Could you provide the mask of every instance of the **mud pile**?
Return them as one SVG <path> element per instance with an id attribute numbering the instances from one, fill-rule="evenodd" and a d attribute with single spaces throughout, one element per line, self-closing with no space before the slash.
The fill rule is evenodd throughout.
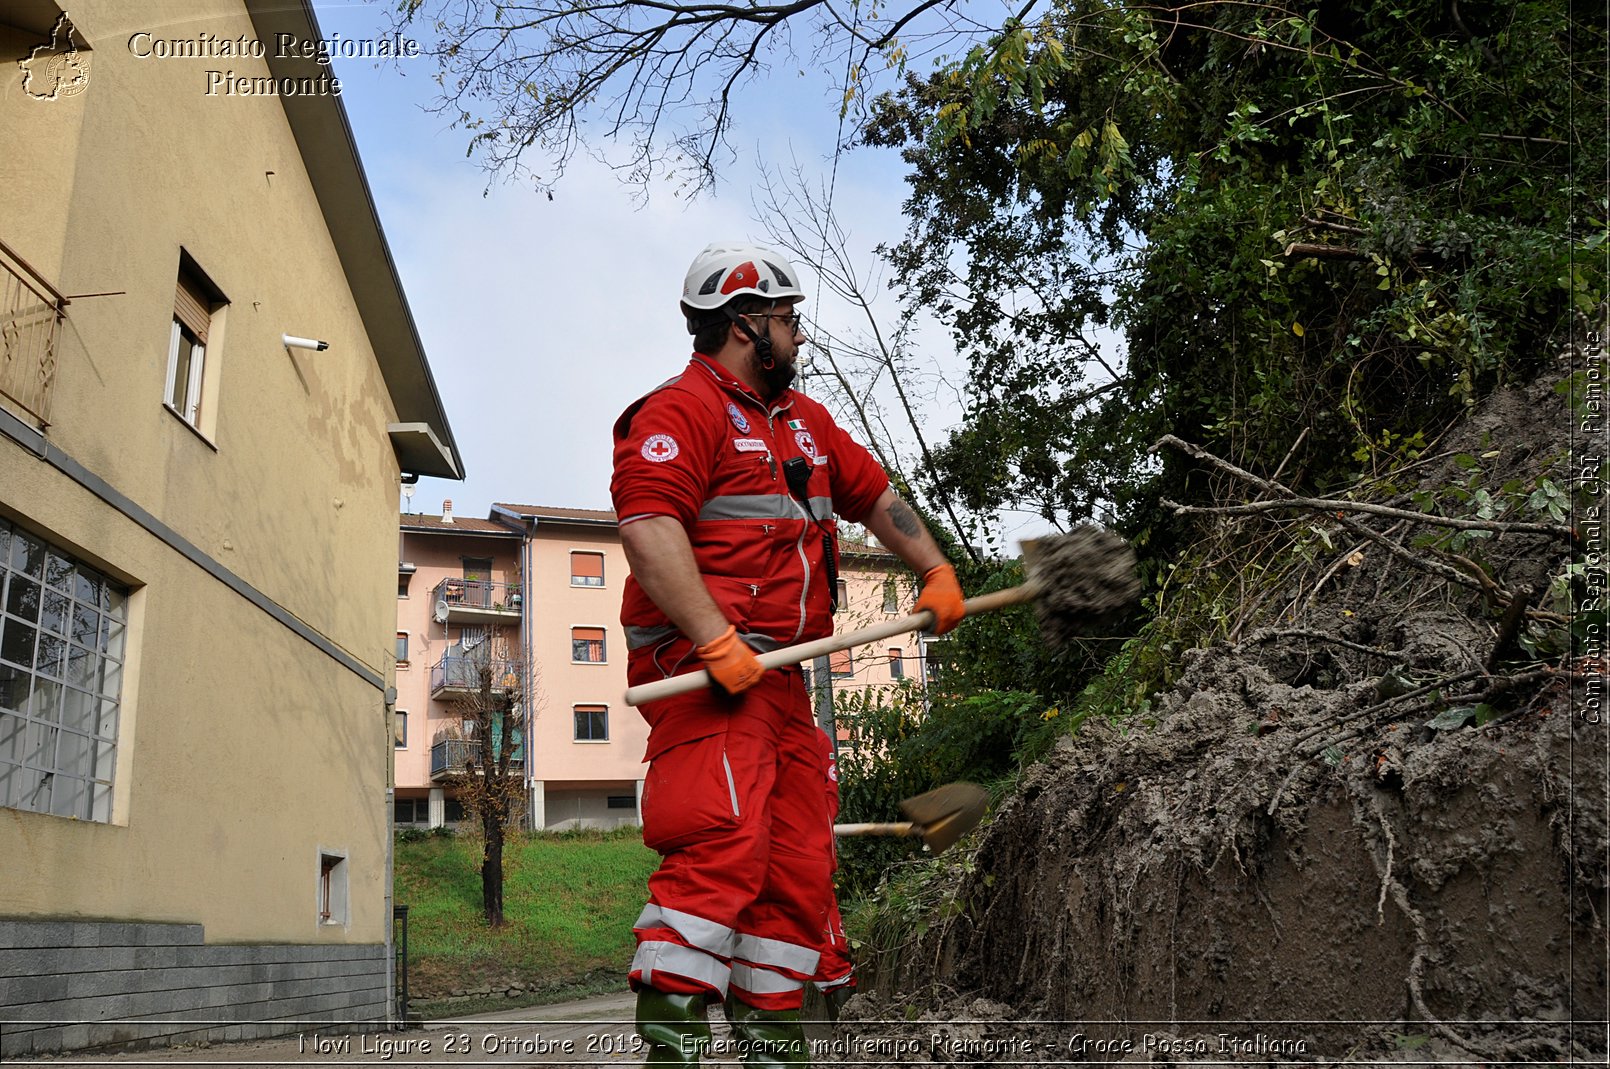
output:
<path id="1" fill-rule="evenodd" d="M 1235 642 L 1186 652 L 1182 678 L 1146 715 L 1087 727 L 1032 772 L 987 827 L 957 893 L 958 908 L 870 992 L 849 1004 L 862 1035 L 907 1038 L 906 1063 L 1401 1061 L 1452 1063 L 1605 1059 L 1606 727 L 1584 715 L 1591 690 L 1603 698 L 1604 662 L 1520 653 L 1502 623 L 1505 594 L 1544 587 L 1573 557 L 1568 537 L 1512 530 L 1456 549 L 1415 546 L 1425 527 L 1390 516 L 1357 516 L 1405 553 L 1333 522 L 1332 545 L 1247 618 Z M 1485 471 L 1481 486 L 1569 484 L 1570 410 L 1554 386 L 1555 379 L 1495 396 L 1451 435 L 1388 503 L 1408 505 L 1415 491 L 1465 482 L 1474 457 Z M 1550 620 L 1541 596 L 1532 600 L 1532 619 Z M 1487 668 L 1496 643 L 1513 649 Z"/>

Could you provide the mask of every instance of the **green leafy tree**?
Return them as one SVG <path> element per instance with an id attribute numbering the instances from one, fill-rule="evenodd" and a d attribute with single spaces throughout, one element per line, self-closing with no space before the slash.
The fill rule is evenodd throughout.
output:
<path id="1" fill-rule="evenodd" d="M 1169 431 L 1256 470 L 1273 471 L 1302 438 L 1284 481 L 1327 489 L 1409 459 L 1479 395 L 1553 357 L 1577 312 L 1592 312 L 1604 298 L 1604 28 L 1564 3 L 1478 4 L 1428 0 L 1368 4 L 1202 3 L 1121 6 L 1069 0 L 879 102 L 868 142 L 900 148 L 910 166 L 909 236 L 889 252 L 908 303 L 938 310 L 971 369 L 965 422 L 937 456 L 937 477 L 972 508 L 1033 507 L 1052 518 L 1089 516 L 1113 507 L 1137 532 L 1168 527 L 1152 505 L 1160 490 L 1184 500 L 1199 492 L 1185 463 L 1147 455 L 1158 436 Z M 1121 333 L 1126 359 L 1119 366 L 1095 345 L 1104 329 Z"/>

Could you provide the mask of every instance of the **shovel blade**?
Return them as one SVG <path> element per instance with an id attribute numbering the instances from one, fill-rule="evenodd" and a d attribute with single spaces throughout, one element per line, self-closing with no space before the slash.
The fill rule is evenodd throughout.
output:
<path id="1" fill-rule="evenodd" d="M 914 826 L 913 830 L 936 856 L 950 847 L 981 821 L 988 801 L 987 791 L 975 784 L 959 782 L 944 785 L 931 791 L 902 801 L 899 806 L 902 813 Z"/>

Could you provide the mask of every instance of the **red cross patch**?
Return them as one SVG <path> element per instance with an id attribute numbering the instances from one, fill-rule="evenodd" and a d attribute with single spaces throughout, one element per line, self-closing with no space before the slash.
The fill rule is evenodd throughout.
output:
<path id="1" fill-rule="evenodd" d="M 641 448 L 641 455 L 647 460 L 653 462 L 665 462 L 673 459 L 679 454 L 679 447 L 674 438 L 666 434 L 655 434 L 646 438 Z"/>

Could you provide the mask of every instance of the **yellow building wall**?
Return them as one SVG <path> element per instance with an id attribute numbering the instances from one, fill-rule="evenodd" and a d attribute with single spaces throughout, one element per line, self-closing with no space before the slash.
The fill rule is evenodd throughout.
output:
<path id="1" fill-rule="evenodd" d="M 397 467 L 385 429 L 396 417 L 278 99 L 206 97 L 202 72 L 220 61 L 135 59 L 125 45 L 131 32 L 152 28 L 169 35 L 256 36 L 238 4 L 84 2 L 70 9 L 94 53 L 86 92 L 47 104 L 23 98 L 15 79 L 0 79 L 0 122 L 9 143 L 0 158 L 0 237 L 68 294 L 117 293 L 73 300 L 59 338 L 49 441 L 382 679 L 390 678 Z M 0 809 L 0 857 L 6 858 L 6 914 L 200 921 L 210 941 L 380 941 L 385 937 L 386 787 L 389 735 L 382 692 L 9 441 L 0 441 L 0 504 L 8 515 L 136 585 L 114 825 L 105 827 Z M 162 406 L 169 338 L 181 246 L 228 298 L 209 345 L 203 436 Z M 318 847 L 350 853 L 352 925 L 344 930 L 314 923 Z M 285 349 L 282 332 L 327 339 L 327 353 Z M 239 73 L 268 74 L 262 60 L 229 59 Z"/>

